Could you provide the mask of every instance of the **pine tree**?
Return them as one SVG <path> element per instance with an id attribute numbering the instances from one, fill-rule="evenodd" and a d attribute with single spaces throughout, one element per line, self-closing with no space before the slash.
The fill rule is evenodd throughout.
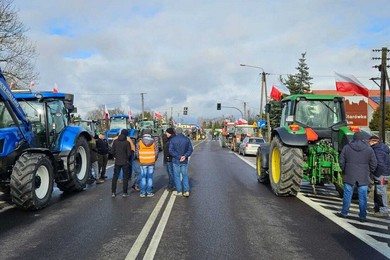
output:
<path id="1" fill-rule="evenodd" d="M 369 127 L 371 131 L 379 131 L 380 125 L 380 118 L 381 110 L 380 112 L 380 107 L 379 105 L 375 112 L 373 113 L 371 121 L 369 123 Z M 390 104 L 388 103 L 386 103 L 385 112 L 385 131 L 390 131 Z"/>
<path id="2" fill-rule="evenodd" d="M 273 129 L 280 126 L 280 122 L 282 110 L 281 102 L 280 101 L 272 100 L 270 101 L 271 109 L 269 112 L 270 122 L 271 129 Z"/>
<path id="3" fill-rule="evenodd" d="M 310 93 L 311 93 L 311 84 L 313 84 L 309 81 L 313 79 L 313 78 L 309 76 L 309 68 L 306 63 L 306 52 L 301 54 L 302 56 L 299 60 L 298 65 L 299 66 L 295 68 L 299 71 L 296 74 L 287 76 L 287 79 L 280 78 L 281 82 L 290 90 L 291 95 L 297 94 Z"/>

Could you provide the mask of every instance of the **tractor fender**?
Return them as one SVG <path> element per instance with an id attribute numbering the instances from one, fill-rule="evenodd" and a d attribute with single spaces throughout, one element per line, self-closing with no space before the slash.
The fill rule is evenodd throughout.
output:
<path id="1" fill-rule="evenodd" d="M 88 141 L 91 141 L 92 139 L 91 135 L 83 128 L 78 126 L 67 126 L 62 133 L 56 146 L 60 152 L 67 152 L 72 150 L 76 143 L 79 137 L 82 136 Z"/>
<path id="2" fill-rule="evenodd" d="M 279 136 L 280 139 L 283 144 L 290 146 L 296 146 L 300 147 L 309 145 L 308 144 L 307 137 L 305 133 L 302 133 L 290 132 L 284 127 L 279 127 L 275 129 L 274 129 L 272 133 L 272 140 L 275 136 Z"/>
<path id="3" fill-rule="evenodd" d="M 270 143 L 261 143 L 259 147 L 258 148 L 257 156 L 260 156 L 261 162 L 261 164 L 262 168 L 267 169 L 269 168 L 269 155 Z"/>
<path id="4" fill-rule="evenodd" d="M 54 172 L 57 172 L 57 166 L 56 159 L 53 153 L 49 149 L 45 148 L 28 148 L 24 150 L 23 153 L 27 152 L 32 153 L 40 154 L 44 154 L 49 157 L 49 158 L 52 163 L 53 169 L 54 167 Z"/>

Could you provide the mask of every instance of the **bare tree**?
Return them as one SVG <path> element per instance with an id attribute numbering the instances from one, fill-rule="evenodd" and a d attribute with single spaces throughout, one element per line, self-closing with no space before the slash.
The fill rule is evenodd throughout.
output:
<path id="1" fill-rule="evenodd" d="M 14 0 L 0 0 L 0 62 L 4 75 L 9 83 L 14 82 L 18 88 L 23 88 L 23 86 L 27 86 L 38 78 L 38 74 L 34 70 L 34 63 L 37 56 L 35 47 L 29 39 L 24 35 L 28 30 L 19 19 L 17 14 L 17 10 L 12 6 Z"/>

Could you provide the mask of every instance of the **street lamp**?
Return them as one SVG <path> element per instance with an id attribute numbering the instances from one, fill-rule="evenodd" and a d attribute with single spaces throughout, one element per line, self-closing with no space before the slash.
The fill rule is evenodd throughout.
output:
<path id="1" fill-rule="evenodd" d="M 260 108 L 260 112 L 259 116 L 261 120 L 263 116 L 263 101 L 265 95 L 268 104 L 267 92 L 266 79 L 266 75 L 270 73 L 266 73 L 262 67 L 258 66 L 249 65 L 245 64 L 240 64 L 240 66 L 253 68 L 262 70 L 262 85 L 261 89 Z M 270 129 L 270 123 L 269 114 L 268 112 L 266 116 L 267 122 L 267 127 L 268 137 L 268 141 L 270 141 L 271 130 Z"/>

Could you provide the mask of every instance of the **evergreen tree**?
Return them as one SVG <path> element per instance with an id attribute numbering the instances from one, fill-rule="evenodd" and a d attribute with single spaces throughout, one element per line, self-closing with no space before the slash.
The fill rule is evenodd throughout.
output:
<path id="1" fill-rule="evenodd" d="M 311 93 L 311 84 L 313 84 L 309 81 L 313 79 L 313 78 L 309 76 L 309 68 L 306 63 L 306 52 L 301 54 L 302 56 L 299 60 L 298 65 L 299 66 L 295 68 L 299 71 L 296 74 L 287 76 L 287 79 L 280 78 L 281 82 L 290 90 L 291 95 L 297 94 L 310 93 Z"/>
<path id="2" fill-rule="evenodd" d="M 280 101 L 272 100 L 271 102 L 270 100 L 271 110 L 269 111 L 270 123 L 271 129 L 273 129 L 280 126 L 280 122 L 282 110 L 281 102 Z"/>
<path id="3" fill-rule="evenodd" d="M 380 107 L 379 105 L 375 112 L 373 113 L 371 121 L 369 123 L 369 127 L 371 131 L 379 131 L 381 122 L 380 123 L 380 118 L 381 110 L 380 112 Z M 390 104 L 386 102 L 385 113 L 385 131 L 390 131 Z"/>

